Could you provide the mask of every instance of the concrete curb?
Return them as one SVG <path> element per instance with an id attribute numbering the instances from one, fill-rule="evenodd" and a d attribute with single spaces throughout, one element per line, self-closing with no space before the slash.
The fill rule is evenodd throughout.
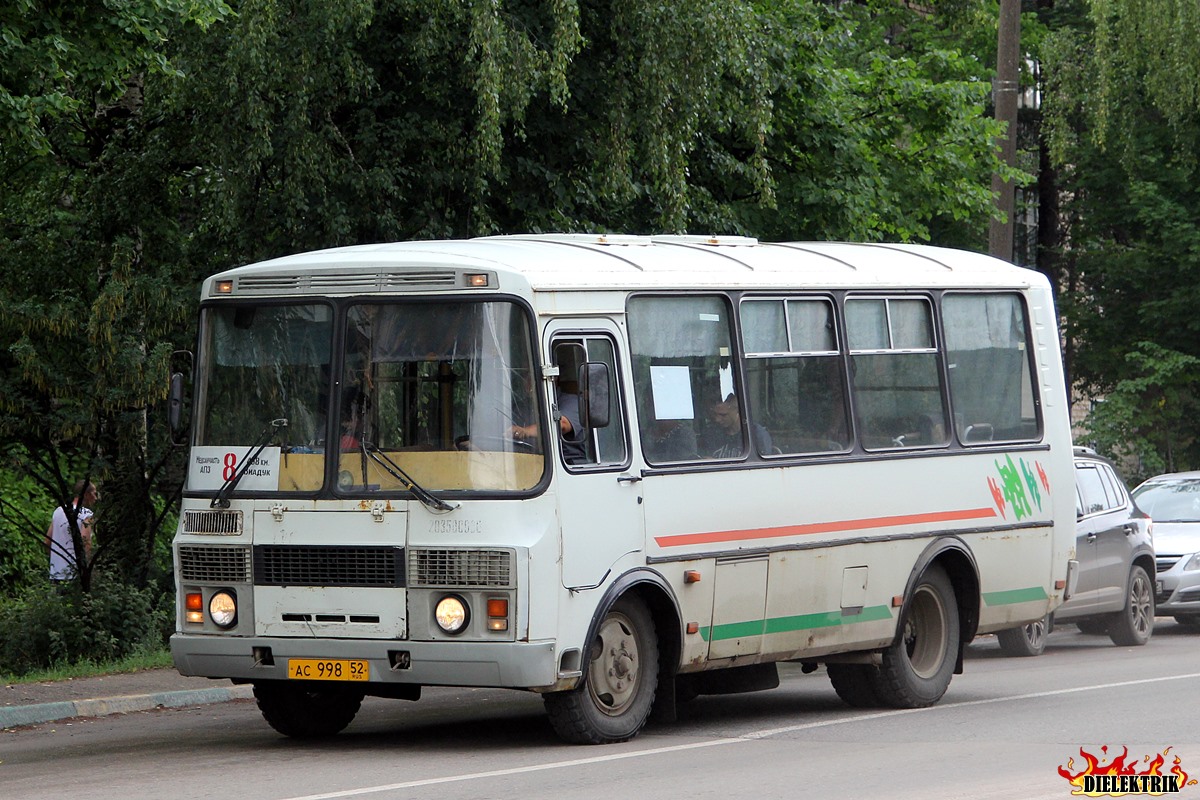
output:
<path id="1" fill-rule="evenodd" d="M 174 691 L 117 697 L 56 702 L 22 706 L 0 707 L 0 729 L 58 721 L 78 717 L 96 717 L 114 714 L 150 710 L 161 707 L 172 708 L 219 703 L 254 697 L 251 685 L 238 685 L 227 687 Z"/>

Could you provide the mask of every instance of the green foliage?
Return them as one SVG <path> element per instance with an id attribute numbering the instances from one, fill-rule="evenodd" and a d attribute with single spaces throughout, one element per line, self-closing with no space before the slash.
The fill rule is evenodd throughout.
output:
<path id="1" fill-rule="evenodd" d="M 1197 53 L 1200 42 L 1200 5 L 1193 0 L 1092 0 L 1091 16 L 1095 26 L 1097 101 L 1095 112 L 1098 124 L 1097 133 L 1102 141 L 1107 133 L 1121 131 L 1121 108 L 1126 100 L 1125 85 L 1130 75 L 1137 76 L 1145 103 L 1154 107 L 1177 129 L 1193 126 L 1200 112 L 1200 58 Z"/>
<path id="2" fill-rule="evenodd" d="M 796 2 L 777 4 L 770 36 L 781 82 L 774 96 L 776 111 L 767 157 L 777 184 L 775 209 L 750 211 L 751 227 L 767 239 L 826 238 L 853 240 L 928 240 L 934 227 L 944 232 L 957 223 L 982 229 L 992 209 L 991 173 L 1000 167 L 992 144 L 1001 128 L 984 113 L 989 91 L 983 65 L 947 40 L 947 30 L 898 4 L 873 3 L 830 6 Z"/>
<path id="3" fill-rule="evenodd" d="M 121 103 L 126 98 L 129 78 L 143 71 L 168 72 L 172 71 L 162 49 L 173 27 L 183 20 L 206 26 L 228 13 L 224 3 L 207 0 L 137 0 L 133 2 L 38 2 L 34 0 L 15 0 L 0 7 L 0 137 L 10 149 L 8 156 L 22 159 L 31 155 L 46 155 L 57 148 L 51 129 L 62 121 Z"/>
<path id="4" fill-rule="evenodd" d="M 43 540 L 54 508 L 54 501 L 37 482 L 28 476 L 0 466 L 0 597 L 12 596 L 28 588 L 45 583 L 48 577 L 48 554 Z"/>
<path id="5" fill-rule="evenodd" d="M 1194 389 L 1200 382 L 1200 358 L 1160 347 L 1150 342 L 1138 342 L 1127 356 L 1131 377 L 1120 380 L 1087 417 L 1085 424 L 1098 450 L 1125 463 L 1134 463 L 1138 468 L 1128 476 L 1135 483 L 1157 474 L 1179 470 L 1200 462 L 1200 443 L 1197 439 L 1193 422 L 1200 413 L 1200 400 Z"/>
<path id="6" fill-rule="evenodd" d="M 68 663 L 111 661 L 129 656 L 161 651 L 174 624 L 174 605 L 171 595 L 161 595 L 150 589 L 140 589 L 99 575 L 90 593 L 81 593 L 75 583 L 68 587 L 56 587 L 45 584 L 31 588 L 14 598 L 0 598 L 0 673 L 18 674 Z"/>
<path id="7" fill-rule="evenodd" d="M 1085 395 L 1104 397 L 1089 422 L 1089 433 L 1108 448 L 1123 447 L 1148 473 L 1165 468 L 1185 469 L 1197 466 L 1200 455 L 1192 443 L 1200 432 L 1186 383 L 1195 377 L 1190 359 L 1200 358 L 1200 320 L 1195 313 L 1200 287 L 1200 128 L 1183 122 L 1197 110 L 1182 73 L 1181 48 L 1188 50 L 1193 72 L 1200 67 L 1200 39 L 1186 42 L 1164 27 L 1196 14 L 1166 0 L 1140 4 L 1108 0 L 1104 3 L 1060 2 L 1042 45 L 1043 68 L 1050 79 L 1045 90 L 1045 134 L 1048 151 L 1059 178 L 1063 248 L 1055 255 L 1067 268 L 1061 306 L 1071 347 L 1071 376 Z M 1156 87 L 1168 72 L 1181 82 L 1178 94 L 1168 98 Z"/>
<path id="8" fill-rule="evenodd" d="M 0 685 L 71 680 L 71 679 L 139 672 L 145 670 L 168 668 L 174 664 L 169 650 L 165 649 L 127 656 L 113 661 L 97 661 L 78 662 L 50 668 L 36 670 L 19 675 L 0 672 Z"/>

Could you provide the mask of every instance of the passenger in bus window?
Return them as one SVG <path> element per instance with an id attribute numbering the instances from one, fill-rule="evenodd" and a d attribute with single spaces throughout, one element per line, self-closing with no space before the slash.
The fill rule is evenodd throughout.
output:
<path id="1" fill-rule="evenodd" d="M 708 443 L 712 458 L 738 458 L 744 453 L 744 445 L 738 400 L 731 392 L 725 399 L 714 404 L 710 409 L 709 417 L 715 425 L 716 430 L 711 432 Z M 761 424 L 751 423 L 755 444 L 759 453 L 768 455 L 776 452 L 769 431 Z"/>
<path id="2" fill-rule="evenodd" d="M 653 420 L 648 436 L 644 437 L 643 443 L 646 451 L 647 460 L 653 463 L 662 463 L 694 460 L 699 457 L 695 434 L 691 420 L 667 419 Z"/>

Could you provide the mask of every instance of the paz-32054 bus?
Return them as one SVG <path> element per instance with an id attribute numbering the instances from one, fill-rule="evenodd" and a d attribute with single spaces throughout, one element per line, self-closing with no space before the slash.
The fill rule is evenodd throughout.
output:
<path id="1" fill-rule="evenodd" d="M 179 627 L 170 645 L 180 672 L 250 683 L 267 722 L 291 737 L 330 735 L 350 723 L 365 695 L 416 700 L 423 686 L 509 687 L 541 693 L 555 731 L 570 742 L 623 741 L 694 695 L 773 687 L 783 660 L 826 671 L 837 694 L 852 706 L 921 707 L 941 699 L 973 636 L 1041 619 L 1062 601 L 1074 578 L 1072 449 L 1051 290 L 1042 275 L 980 255 L 925 246 L 765 243 L 738 237 L 542 235 L 358 246 L 301 254 L 228 270 L 203 283 L 187 480 L 175 551 Z"/>

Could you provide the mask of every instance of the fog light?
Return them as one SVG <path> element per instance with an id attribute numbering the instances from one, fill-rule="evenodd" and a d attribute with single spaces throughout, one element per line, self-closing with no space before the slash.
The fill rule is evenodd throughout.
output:
<path id="1" fill-rule="evenodd" d="M 210 619 L 218 626 L 222 628 L 230 628 L 236 621 L 237 605 L 232 593 L 225 591 L 219 591 L 210 598 L 208 606 Z"/>
<path id="2" fill-rule="evenodd" d="M 465 629 L 469 620 L 469 611 L 464 599 L 454 595 L 450 595 L 440 599 L 435 608 L 435 619 L 439 627 L 448 634 L 458 634 Z"/>

